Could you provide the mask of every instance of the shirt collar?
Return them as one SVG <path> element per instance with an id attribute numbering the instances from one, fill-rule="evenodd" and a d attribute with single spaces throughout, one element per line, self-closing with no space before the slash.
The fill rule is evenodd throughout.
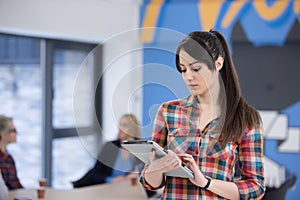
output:
<path id="1" fill-rule="evenodd" d="M 198 99 L 196 95 L 190 95 L 186 100 L 185 105 L 184 103 L 184 107 L 194 106 L 194 107 L 198 108 Z"/>
<path id="2" fill-rule="evenodd" d="M 216 117 L 218 118 L 212 120 L 209 124 L 207 128 L 208 131 L 209 129 L 210 135 L 211 137 L 215 138 L 220 136 L 220 134 L 221 130 L 217 127 L 217 122 L 218 124 L 219 117 Z M 189 95 L 191 96 L 187 97 L 185 104 L 184 102 L 184 107 L 187 107 L 192 106 L 199 109 L 198 104 L 198 99 L 196 95 Z"/>
<path id="3" fill-rule="evenodd" d="M 8 153 L 4 152 L 0 149 L 0 157 L 7 157 L 8 155 Z"/>

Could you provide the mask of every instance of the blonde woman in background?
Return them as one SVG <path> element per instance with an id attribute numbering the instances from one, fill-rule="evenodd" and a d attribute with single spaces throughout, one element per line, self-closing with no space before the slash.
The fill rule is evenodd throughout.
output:
<path id="1" fill-rule="evenodd" d="M 16 137 L 17 131 L 14 125 L 13 120 L 11 117 L 7 117 L 3 115 L 0 115 L 0 167 L 2 176 L 4 181 L 6 185 L 9 190 L 18 189 L 23 187 L 18 178 L 14 160 L 12 156 L 8 153 L 7 148 L 8 144 L 16 142 Z"/>
<path id="2" fill-rule="evenodd" d="M 75 188 L 92 185 L 106 183 L 115 182 L 125 180 L 129 180 L 131 176 L 131 172 L 133 172 L 138 162 L 135 158 L 122 148 L 121 147 L 122 141 L 127 140 L 133 140 L 140 139 L 141 135 L 139 123 L 136 117 L 132 114 L 126 114 L 121 117 L 119 124 L 119 128 L 118 137 L 116 140 L 107 142 L 104 145 L 93 168 L 86 173 L 82 178 L 72 183 Z"/>

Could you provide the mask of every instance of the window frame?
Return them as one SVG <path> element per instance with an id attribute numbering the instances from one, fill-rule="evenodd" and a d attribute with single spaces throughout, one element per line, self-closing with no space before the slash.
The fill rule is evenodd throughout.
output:
<path id="1" fill-rule="evenodd" d="M 53 97 L 54 91 L 53 87 L 54 54 L 56 49 L 72 50 L 76 50 L 93 52 L 94 64 L 93 68 L 94 74 L 94 80 L 98 80 L 96 75 L 101 74 L 102 64 L 102 46 L 94 44 L 71 41 L 47 39 L 42 39 L 41 44 L 41 62 L 44 80 L 43 85 L 43 109 L 43 128 L 42 139 L 43 137 L 42 146 L 42 160 L 43 158 L 42 167 L 42 176 L 48 179 L 48 184 L 51 185 L 52 183 L 52 166 L 53 162 L 52 153 L 53 152 L 52 145 L 52 141 L 56 139 L 68 137 L 78 137 L 78 130 L 82 133 L 90 134 L 94 134 L 99 132 L 96 127 L 98 127 L 97 124 L 102 124 L 102 118 L 100 114 L 102 113 L 102 81 L 101 78 L 97 84 L 95 81 L 93 85 L 97 87 L 92 89 L 97 92 L 96 93 L 93 107 L 95 108 L 96 118 L 94 115 L 93 123 L 91 127 L 83 127 L 77 128 L 73 127 L 67 128 L 53 128 Z M 97 137 L 98 141 L 96 142 L 101 143 L 101 138 Z"/>

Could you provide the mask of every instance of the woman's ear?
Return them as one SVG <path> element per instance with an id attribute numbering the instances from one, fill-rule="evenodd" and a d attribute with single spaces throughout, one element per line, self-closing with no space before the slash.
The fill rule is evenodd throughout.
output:
<path id="1" fill-rule="evenodd" d="M 219 71 L 222 69 L 224 61 L 223 57 L 220 57 L 220 55 L 216 61 L 215 60 L 216 69 Z"/>

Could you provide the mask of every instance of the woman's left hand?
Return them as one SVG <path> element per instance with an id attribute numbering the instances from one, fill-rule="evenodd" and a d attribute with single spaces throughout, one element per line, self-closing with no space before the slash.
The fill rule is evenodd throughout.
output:
<path id="1" fill-rule="evenodd" d="M 198 165 L 196 163 L 192 155 L 188 154 L 179 154 L 178 156 L 181 158 L 184 163 L 186 163 L 186 166 L 193 171 L 194 175 L 194 178 L 190 178 L 190 181 L 194 184 L 198 186 L 203 187 L 206 185 L 207 181 L 207 180 L 203 174 L 200 170 Z"/>

